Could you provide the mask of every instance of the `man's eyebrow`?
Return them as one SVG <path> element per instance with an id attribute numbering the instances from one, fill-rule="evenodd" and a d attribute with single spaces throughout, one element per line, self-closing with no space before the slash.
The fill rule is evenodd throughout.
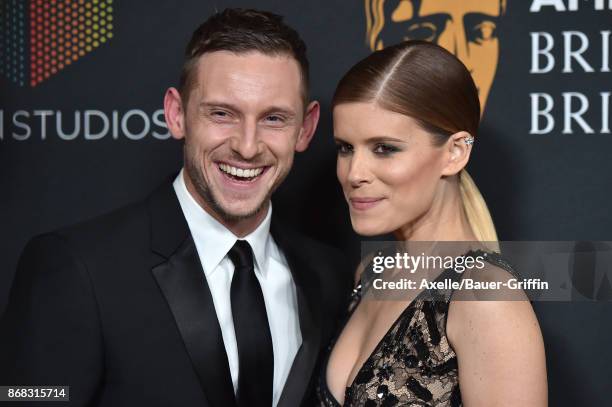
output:
<path id="1" fill-rule="evenodd" d="M 208 101 L 204 101 L 199 104 L 199 108 L 202 109 L 221 108 L 237 112 L 241 110 L 236 106 L 230 103 L 224 102 Z M 264 111 L 264 115 L 275 113 L 282 114 L 290 118 L 296 117 L 296 112 L 292 109 L 288 107 L 278 106 L 271 106 Z"/>
<path id="2" fill-rule="evenodd" d="M 200 109 L 201 108 L 224 108 L 230 110 L 238 110 L 237 107 L 229 103 L 223 102 L 208 101 L 204 101 L 199 104 Z"/>
<path id="3" fill-rule="evenodd" d="M 289 117 L 293 117 L 296 116 L 296 112 L 292 109 L 287 107 L 279 106 L 272 106 L 265 110 L 266 114 L 278 113 Z"/>

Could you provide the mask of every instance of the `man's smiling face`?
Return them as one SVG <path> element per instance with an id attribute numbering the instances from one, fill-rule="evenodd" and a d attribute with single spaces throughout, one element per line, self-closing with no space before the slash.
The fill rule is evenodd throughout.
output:
<path id="1" fill-rule="evenodd" d="M 271 194 L 281 183 L 291 168 L 295 151 L 303 151 L 307 147 L 311 134 L 310 128 L 304 129 L 305 115 L 312 114 L 312 105 L 305 109 L 303 99 L 300 68 L 296 60 L 284 55 L 265 55 L 255 51 L 242 54 L 237 54 L 226 51 L 215 51 L 201 56 L 193 73 L 195 80 L 182 113 L 184 129 L 172 133 L 178 138 L 185 137 L 185 168 L 188 178 L 186 182 L 197 192 L 199 204 L 221 220 L 230 221 L 252 218 L 267 208 Z M 315 115 L 318 120 L 318 104 Z"/>

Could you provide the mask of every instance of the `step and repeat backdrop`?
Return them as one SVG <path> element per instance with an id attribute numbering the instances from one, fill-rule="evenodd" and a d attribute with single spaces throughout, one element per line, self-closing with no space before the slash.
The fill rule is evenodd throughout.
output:
<path id="1" fill-rule="evenodd" d="M 176 2 L 133 0 L 0 0 L 0 315 L 4 309 L 19 255 L 29 237 L 106 212 L 143 196 L 181 168 L 182 144 L 171 138 L 163 117 L 162 100 L 165 89 L 178 83 L 183 51 L 193 29 L 215 11 L 228 7 L 260 8 L 279 13 L 301 33 L 308 46 L 311 68 L 311 94 L 322 103 L 322 118 L 311 149 L 297 157 L 294 170 L 274 198 L 274 211 L 305 233 L 358 255 L 359 238 L 352 233 L 347 211 L 335 178 L 335 151 L 332 139 L 330 100 L 338 80 L 350 66 L 373 50 L 407 39 L 423 39 L 440 44 L 456 54 L 470 70 L 478 87 L 484 114 L 469 169 L 490 206 L 501 240 L 612 240 L 610 201 L 612 197 L 612 136 L 610 128 L 612 0 L 312 0 L 307 2 L 194 0 Z M 551 406 L 595 406 L 612 405 L 608 367 L 612 365 L 612 305 L 609 301 L 611 277 L 605 275 L 593 283 L 591 302 L 534 303 L 546 341 Z"/>

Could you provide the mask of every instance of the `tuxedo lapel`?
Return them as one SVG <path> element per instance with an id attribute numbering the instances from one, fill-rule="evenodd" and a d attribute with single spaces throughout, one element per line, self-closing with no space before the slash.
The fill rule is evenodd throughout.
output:
<path id="1" fill-rule="evenodd" d="M 171 184 L 167 184 L 155 192 L 149 200 L 152 229 L 152 272 L 168 304 L 207 399 L 212 407 L 231 406 L 235 405 L 234 391 L 222 336 L 211 294 L 193 241 L 179 203 Z"/>
<path id="2" fill-rule="evenodd" d="M 317 274 L 311 259 L 306 254 L 299 238 L 289 233 L 278 220 L 273 218 L 271 226 L 271 232 L 274 239 L 285 255 L 296 287 L 300 327 L 302 338 L 302 344 L 295 357 L 278 403 L 278 407 L 294 407 L 300 405 L 307 389 L 319 353 L 321 337 L 320 320 L 320 306 L 318 301 L 319 283 Z"/>

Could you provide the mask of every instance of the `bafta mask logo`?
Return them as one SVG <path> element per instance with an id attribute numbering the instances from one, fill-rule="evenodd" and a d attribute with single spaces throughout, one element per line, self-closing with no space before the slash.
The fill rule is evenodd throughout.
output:
<path id="1" fill-rule="evenodd" d="M 496 71 L 499 53 L 499 40 L 497 34 L 498 22 L 505 10 L 506 0 L 365 0 L 367 28 L 367 41 L 371 50 L 379 50 L 388 45 L 407 40 L 424 40 L 436 43 L 453 53 L 463 62 L 471 73 L 478 88 L 481 106 L 483 111 Z"/>

